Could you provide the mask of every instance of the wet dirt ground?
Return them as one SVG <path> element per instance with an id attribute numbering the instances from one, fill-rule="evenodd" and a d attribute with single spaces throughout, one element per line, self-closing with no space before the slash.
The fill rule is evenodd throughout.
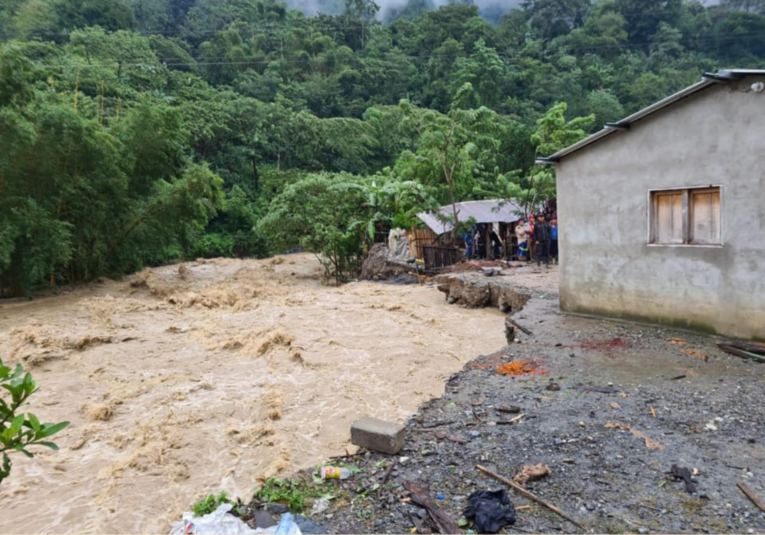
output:
<path id="1" fill-rule="evenodd" d="M 321 286 L 321 265 L 307 253 L 261 261 L 227 259 L 195 262 L 147 270 L 121 282 L 106 281 L 27 302 L 0 302 L 0 354 L 5 362 L 22 362 L 33 374 L 41 388 L 27 408 L 45 421 L 71 420 L 72 425 L 55 438 L 62 450 L 41 452 L 34 460 L 16 457 L 12 474 L 0 487 L 0 533 L 165 533 L 192 503 L 208 493 L 223 490 L 247 500 L 264 477 L 289 474 L 346 451 L 350 423 L 367 413 L 403 423 L 421 402 L 442 394 L 448 377 L 480 352 L 488 352 L 503 344 L 503 316 L 497 310 L 466 310 L 446 305 L 441 294 L 432 287 L 353 283 L 337 288 Z"/>
<path id="2" fill-rule="evenodd" d="M 722 353 L 716 347 L 713 338 L 657 327 L 562 315 L 550 285 L 556 271 L 536 273 L 533 268 L 523 268 L 519 283 L 537 290 L 524 309 L 512 317 L 534 335 L 518 334 L 520 342 L 476 359 L 449 380 L 443 397 L 424 403 L 408 422 L 405 450 L 396 456 L 369 453 L 346 459 L 362 471 L 351 480 L 331 483 L 336 498 L 329 509 L 310 518 L 336 533 L 393 533 L 428 532 L 435 529 L 423 509 L 409 503 L 403 481 L 418 481 L 438 505 L 456 520 L 461 518 L 469 496 L 474 490 L 504 488 L 503 484 L 480 473 L 475 467 L 478 463 L 510 479 L 526 465 L 548 464 L 552 475 L 525 485 L 528 489 L 567 512 L 583 525 L 583 530 L 511 491 L 519 521 L 505 532 L 686 533 L 765 533 L 765 515 L 736 486 L 742 482 L 765 500 L 765 366 Z M 495 373 L 498 365 L 517 360 L 532 361 L 535 375 L 508 376 Z M 688 494 L 683 482 L 669 475 L 672 465 L 689 468 L 696 491 Z M 497 411 L 515 405 L 524 416 L 515 424 L 502 424 L 518 414 Z M 377 491 L 390 464 L 396 463 L 387 483 Z"/>

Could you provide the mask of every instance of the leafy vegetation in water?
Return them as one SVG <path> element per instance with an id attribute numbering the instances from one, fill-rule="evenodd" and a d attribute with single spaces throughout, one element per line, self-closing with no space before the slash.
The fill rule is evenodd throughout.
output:
<path id="1" fill-rule="evenodd" d="M 223 255 L 260 257 L 299 246 L 319 254 L 328 281 L 352 278 L 367 247 L 393 227 L 410 227 L 417 212 L 456 201 L 513 197 L 527 212 L 555 196 L 555 171 L 534 161 L 697 80 L 702 72 L 726 67 L 761 68 L 765 65 L 765 0 L 724 0 L 708 7 L 694 0 L 532 0 L 509 2 L 449 2 L 437 9 L 428 1 L 321 0 L 325 14 L 308 17 L 276 0 L 4 0 L 0 10 L 0 295 L 31 295 L 35 290 L 125 273 L 171 261 Z"/>
<path id="2" fill-rule="evenodd" d="M 58 451 L 58 446 L 48 439 L 67 427 L 70 422 L 48 423 L 41 423 L 33 413 L 21 413 L 19 410 L 37 390 L 36 383 L 30 373 L 25 373 L 20 363 L 14 368 L 4 365 L 2 359 L 0 360 L 0 411 L 0 483 L 11 474 L 12 461 L 9 455 L 14 452 L 23 454 L 30 458 L 34 457 L 34 453 L 28 449 L 33 446 L 42 446 Z"/>
<path id="3" fill-rule="evenodd" d="M 198 517 L 212 513 L 221 505 L 227 503 L 231 503 L 226 492 L 227 491 L 222 491 L 217 495 L 209 494 L 204 498 L 196 502 L 192 506 L 192 510 L 195 516 Z"/>

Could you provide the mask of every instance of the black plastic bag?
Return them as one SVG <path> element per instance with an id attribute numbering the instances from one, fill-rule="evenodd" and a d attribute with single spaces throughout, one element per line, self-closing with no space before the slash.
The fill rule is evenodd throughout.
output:
<path id="1" fill-rule="evenodd" d="M 473 493 L 468 497 L 468 506 L 463 513 L 466 519 L 473 520 L 475 525 L 477 532 L 481 534 L 494 534 L 499 532 L 504 526 L 514 524 L 516 520 L 516 514 L 515 509 L 508 497 L 507 492 L 504 490 L 492 491 L 481 490 Z"/>

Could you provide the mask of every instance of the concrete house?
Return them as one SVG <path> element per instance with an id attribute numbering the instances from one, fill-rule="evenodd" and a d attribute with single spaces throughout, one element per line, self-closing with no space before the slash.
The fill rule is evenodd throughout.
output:
<path id="1" fill-rule="evenodd" d="M 692 328 L 735 337 L 765 339 L 765 70 L 729 70 L 703 76 L 699 82 L 620 121 L 607 124 L 603 130 L 538 162 L 556 165 L 560 229 L 561 281 L 561 307 L 566 311 L 610 316 Z"/>

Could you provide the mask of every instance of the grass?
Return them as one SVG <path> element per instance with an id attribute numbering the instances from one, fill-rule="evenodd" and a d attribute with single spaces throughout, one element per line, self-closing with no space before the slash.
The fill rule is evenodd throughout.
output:
<path id="1" fill-rule="evenodd" d="M 265 503 L 278 502 L 285 503 L 289 509 L 298 513 L 303 513 L 308 499 L 325 497 L 332 498 L 333 496 L 324 489 L 313 485 L 304 480 L 294 479 L 268 478 L 260 489 L 255 493 L 255 498 Z"/>
<path id="2" fill-rule="evenodd" d="M 219 495 L 209 494 L 204 498 L 196 502 L 191 506 L 195 516 L 198 517 L 214 512 L 222 503 L 230 503 L 226 491 L 221 491 Z"/>

